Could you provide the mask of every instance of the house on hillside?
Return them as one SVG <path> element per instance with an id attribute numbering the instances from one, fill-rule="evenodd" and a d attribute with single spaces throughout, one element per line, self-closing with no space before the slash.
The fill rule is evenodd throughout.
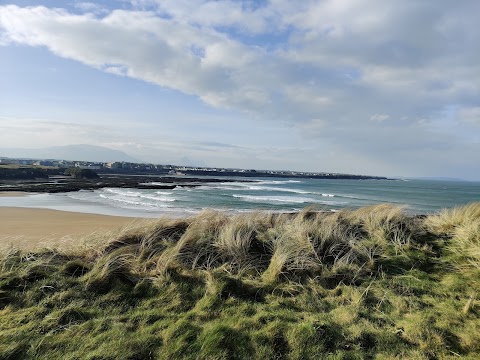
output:
<path id="1" fill-rule="evenodd" d="M 40 161 L 36 161 L 32 164 L 34 165 L 39 166 L 53 166 L 53 161 L 46 160 L 42 160 Z"/>
<path id="2" fill-rule="evenodd" d="M 111 169 L 121 169 L 122 167 L 122 163 L 120 162 L 108 162 L 110 163 L 106 163 L 105 167 Z"/>

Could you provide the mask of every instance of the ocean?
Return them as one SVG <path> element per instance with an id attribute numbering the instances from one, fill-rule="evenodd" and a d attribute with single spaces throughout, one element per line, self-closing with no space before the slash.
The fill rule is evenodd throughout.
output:
<path id="1" fill-rule="evenodd" d="M 480 200 L 480 182 L 413 180 L 357 180 L 258 178 L 252 179 L 232 178 L 233 182 L 207 183 L 196 188 L 180 187 L 170 190 L 150 190 L 107 188 L 93 191 L 84 191 L 55 194 L 37 194 L 24 197 L 8 197 L 0 198 L 0 206 L 13 206 L 43 208 L 101 214 L 140 217 L 157 217 L 162 215 L 179 216 L 193 215 L 205 209 L 212 209 L 237 213 L 261 210 L 280 212 L 288 212 L 297 211 L 309 206 L 325 211 L 337 211 L 343 208 L 354 208 L 383 203 L 389 203 L 405 206 L 405 211 L 412 214 L 423 214 L 435 212 L 441 209 L 457 206 Z"/>

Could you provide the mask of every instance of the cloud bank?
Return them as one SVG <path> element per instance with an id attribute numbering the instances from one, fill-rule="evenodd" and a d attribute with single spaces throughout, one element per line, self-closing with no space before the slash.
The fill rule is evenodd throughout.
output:
<path id="1" fill-rule="evenodd" d="M 436 2 L 335 0 L 293 2 L 285 0 L 260 1 L 200 0 L 136 0 L 121 9 L 101 7 L 91 3 L 79 3 L 75 8 L 21 7 L 14 5 L 0 6 L 0 43 L 6 46 L 16 44 L 47 48 L 55 54 L 113 74 L 141 80 L 197 97 L 212 107 L 237 111 L 249 118 L 276 124 L 288 124 L 305 139 L 306 148 L 316 149 L 316 144 L 326 144 L 339 157 L 379 164 L 399 163 L 392 171 L 416 171 L 430 167 L 432 173 L 446 167 L 480 179 L 480 172 L 464 168 L 480 165 L 474 153 L 480 153 L 480 138 L 471 135 L 480 127 L 480 34 L 476 20 L 480 7 L 476 0 L 457 2 L 442 0 Z"/>

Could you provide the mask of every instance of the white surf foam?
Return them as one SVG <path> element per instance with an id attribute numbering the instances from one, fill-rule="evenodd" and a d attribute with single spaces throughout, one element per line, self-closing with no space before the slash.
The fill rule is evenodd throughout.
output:
<path id="1" fill-rule="evenodd" d="M 263 184 L 281 184 L 298 183 L 302 183 L 302 181 L 298 180 L 259 180 L 258 183 Z"/>
<path id="2" fill-rule="evenodd" d="M 196 188 L 198 190 L 218 190 L 237 191 L 248 190 L 248 187 L 244 186 L 236 186 L 216 185 L 203 185 Z"/>
<path id="3" fill-rule="evenodd" d="M 103 191 L 109 193 L 123 196 L 134 197 L 138 197 L 139 195 L 139 193 L 131 190 L 125 190 L 117 188 L 104 188 Z"/>
<path id="4" fill-rule="evenodd" d="M 308 194 L 313 195 L 317 195 L 325 197 L 332 197 L 336 196 L 334 194 L 324 193 L 313 192 L 304 190 L 289 188 L 274 187 L 268 186 L 252 186 L 248 189 L 252 190 L 273 191 L 280 192 L 284 192 L 301 194 L 308 195 Z"/>
<path id="5" fill-rule="evenodd" d="M 170 192 L 161 191 L 157 191 L 154 193 L 161 195 L 171 195 L 174 193 Z"/>
<path id="6" fill-rule="evenodd" d="M 270 203 L 274 202 L 279 203 L 289 203 L 293 204 L 298 203 L 308 203 L 331 204 L 335 204 L 339 202 L 328 201 L 324 201 L 309 197 L 280 196 L 259 196 L 249 195 L 233 194 L 232 197 L 239 198 L 245 201 L 254 202 Z"/>
<path id="7" fill-rule="evenodd" d="M 111 197 L 116 196 L 120 197 L 137 198 L 147 199 L 156 201 L 165 202 L 172 202 L 177 200 L 173 198 L 167 196 L 173 193 L 169 192 L 164 192 L 158 191 L 154 194 L 164 195 L 166 196 L 157 196 L 142 192 L 138 191 L 125 190 L 113 188 L 105 188 L 104 190 L 108 195 L 112 193 Z"/>
<path id="8" fill-rule="evenodd" d="M 131 205 L 142 208 L 155 208 L 164 207 L 168 206 L 166 204 L 156 203 L 151 203 L 139 201 L 131 200 L 120 197 L 114 196 L 116 197 L 106 195 L 104 194 L 100 194 L 99 196 L 104 199 L 108 201 L 111 201 L 119 203 Z"/>
<path id="9" fill-rule="evenodd" d="M 177 200 L 175 198 L 171 198 L 155 196 L 145 195 L 142 194 L 138 196 L 141 198 L 146 199 L 163 202 L 173 202 Z"/>
<path id="10" fill-rule="evenodd" d="M 268 191 L 285 192 L 301 194 L 312 194 L 314 193 L 302 190 L 301 190 L 289 188 L 285 188 L 268 186 L 257 186 L 253 185 L 255 186 L 249 186 L 248 188 L 249 190 L 262 191 Z"/>

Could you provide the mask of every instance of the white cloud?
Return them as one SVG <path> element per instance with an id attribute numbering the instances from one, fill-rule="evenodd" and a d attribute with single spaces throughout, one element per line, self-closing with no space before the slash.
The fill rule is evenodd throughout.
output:
<path id="1" fill-rule="evenodd" d="M 459 106 L 459 121 L 464 124 L 478 124 L 478 111 L 480 104 L 480 57 L 477 50 L 480 39 L 476 19 L 480 6 L 476 0 L 457 2 L 442 0 L 436 2 L 336 0 L 294 2 L 286 0 L 274 0 L 263 2 L 223 0 L 138 0 L 131 2 L 133 8 L 109 11 L 95 7 L 92 3 L 75 3 L 83 13 L 75 14 L 65 9 L 53 9 L 41 6 L 24 8 L 12 5 L 0 7 L 0 44 L 13 43 L 46 47 L 56 54 L 111 73 L 142 80 L 198 97 L 211 106 L 237 110 L 252 118 L 288 122 L 309 141 L 316 139 L 336 144 L 339 153 L 354 151 L 374 159 L 376 155 L 406 148 L 440 149 L 439 143 L 425 139 L 442 139 L 449 148 L 453 158 L 466 149 L 460 132 L 454 139 L 439 125 L 444 107 Z M 411 166 L 406 155 L 397 159 L 406 167 Z M 429 119 L 419 124 L 417 119 Z"/>
<path id="2" fill-rule="evenodd" d="M 128 70 L 125 66 L 121 65 L 108 65 L 104 67 L 103 66 L 103 71 L 113 74 L 121 76 L 126 76 L 128 71 Z"/>
<path id="3" fill-rule="evenodd" d="M 448 29 L 453 28 L 457 31 L 461 24 L 446 20 L 449 11 L 466 14 L 468 7 L 462 12 L 450 4 L 433 11 L 431 7 L 376 2 L 376 6 L 365 6 L 364 1 L 307 1 L 295 7 L 284 1 L 273 1 L 256 8 L 249 2 L 195 0 L 191 1 L 142 1 L 135 4 L 156 4 L 155 11 L 114 10 L 102 18 L 90 13 L 75 15 L 63 10 L 42 7 L 24 8 L 5 6 L 0 8 L 0 22 L 4 30 L 2 37 L 14 42 L 35 46 L 45 46 L 55 53 L 113 73 L 125 75 L 195 95 L 211 105 L 254 113 L 259 111 L 263 117 L 305 120 L 319 116 L 326 119 L 338 116 L 339 109 L 344 109 L 347 104 L 360 116 L 371 117 L 362 108 L 372 107 L 377 101 L 388 102 L 390 116 L 401 118 L 419 111 L 418 103 L 422 103 L 420 117 L 438 109 L 440 104 L 460 96 L 474 97 L 480 91 L 478 84 L 472 84 L 471 78 L 480 74 L 480 67 L 468 58 L 451 67 L 452 57 L 458 59 L 459 53 L 453 55 L 441 47 L 454 46 L 456 39 L 450 39 Z M 255 43 L 255 37 L 248 45 L 218 26 L 249 27 L 252 21 L 267 23 L 271 26 L 252 26 L 267 34 L 289 27 L 290 40 L 272 49 Z M 464 30 L 469 31 L 471 24 L 467 22 Z M 466 55 L 474 56 L 465 46 Z M 443 70 L 448 65 L 448 74 Z"/>
<path id="4" fill-rule="evenodd" d="M 375 114 L 370 117 L 370 119 L 371 121 L 382 122 L 389 119 L 391 117 L 387 114 Z"/>
<path id="5" fill-rule="evenodd" d="M 261 33 L 269 30 L 269 19 L 272 6 L 260 7 L 254 6 L 256 2 L 246 1 L 219 0 L 221 1 L 197 0 L 139 0 L 131 2 L 137 7 L 153 9 L 162 16 L 168 16 L 174 18 L 176 21 L 202 27 L 234 27 L 249 33 Z"/>

